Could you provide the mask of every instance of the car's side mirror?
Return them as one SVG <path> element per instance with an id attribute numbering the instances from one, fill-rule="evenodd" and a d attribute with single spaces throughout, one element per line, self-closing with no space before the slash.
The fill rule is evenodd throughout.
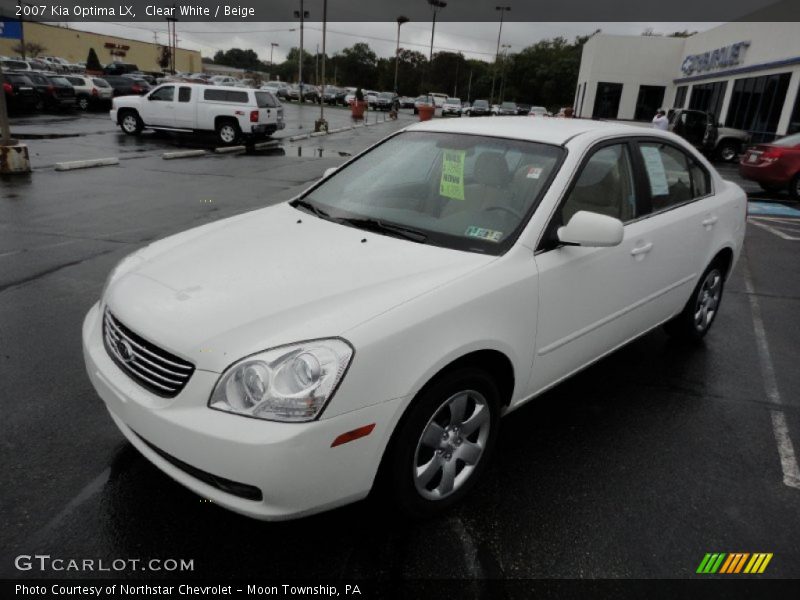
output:
<path id="1" fill-rule="evenodd" d="M 588 211 L 578 211 L 572 217 L 568 223 L 557 230 L 558 239 L 563 243 L 590 247 L 609 247 L 619 245 L 624 237 L 624 227 L 622 222 L 616 218 Z"/>
<path id="2" fill-rule="evenodd" d="M 326 169 L 323 174 L 323 178 L 327 178 L 337 171 L 338 167 L 331 167 L 327 169 Z"/>

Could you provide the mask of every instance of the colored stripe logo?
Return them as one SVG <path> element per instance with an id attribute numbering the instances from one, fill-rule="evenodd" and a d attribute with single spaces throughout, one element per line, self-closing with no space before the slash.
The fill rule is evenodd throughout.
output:
<path id="1" fill-rule="evenodd" d="M 765 572 L 767 566 L 773 557 L 773 553 L 706 553 L 696 571 L 699 574 L 760 574 Z"/>

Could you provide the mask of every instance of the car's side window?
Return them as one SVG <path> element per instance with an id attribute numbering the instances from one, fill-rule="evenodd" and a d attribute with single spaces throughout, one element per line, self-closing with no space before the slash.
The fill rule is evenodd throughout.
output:
<path id="1" fill-rule="evenodd" d="M 180 87 L 179 90 L 178 102 L 189 102 L 191 99 L 191 87 Z"/>
<path id="2" fill-rule="evenodd" d="M 649 187 L 652 212 L 658 212 L 708 194 L 710 186 L 708 174 L 700 165 L 681 150 L 671 145 L 657 142 L 641 142 L 639 147 L 645 174 Z"/>
<path id="3" fill-rule="evenodd" d="M 560 224 L 564 226 L 577 211 L 593 212 L 613 217 L 625 222 L 637 218 L 637 208 L 635 184 L 630 154 L 627 143 L 620 143 L 602 147 L 594 152 L 584 164 L 574 184 L 560 210 Z"/>
<path id="4" fill-rule="evenodd" d="M 156 101 L 166 101 L 170 102 L 174 100 L 174 86 L 165 86 L 160 88 L 155 91 L 150 95 L 150 99 Z"/>

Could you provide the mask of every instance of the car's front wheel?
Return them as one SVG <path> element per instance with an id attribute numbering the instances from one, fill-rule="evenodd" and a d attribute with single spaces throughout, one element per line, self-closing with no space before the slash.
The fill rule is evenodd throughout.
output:
<path id="1" fill-rule="evenodd" d="M 664 328 L 668 334 L 681 338 L 696 341 L 701 340 L 709 330 L 717 315 L 721 301 L 724 287 L 724 272 L 722 262 L 717 260 L 708 267 L 701 277 L 692 295 L 681 313 L 665 324 Z"/>
<path id="2" fill-rule="evenodd" d="M 119 123 L 122 130 L 125 134 L 133 136 L 138 135 L 143 130 L 144 125 L 138 114 L 135 111 L 130 110 L 123 112 L 119 119 Z"/>
<path id="3" fill-rule="evenodd" d="M 488 374 L 477 368 L 464 368 L 444 374 L 423 390 L 404 419 L 392 442 L 386 472 L 388 487 L 394 501 L 407 516 L 426 517 L 447 509 L 461 500 L 476 484 L 486 468 L 496 440 L 500 416 L 500 395 L 496 384 Z"/>
<path id="4" fill-rule="evenodd" d="M 736 160 L 740 151 L 740 145 L 738 142 L 730 140 L 725 140 L 718 145 L 717 153 L 720 159 L 726 162 L 732 162 Z"/>

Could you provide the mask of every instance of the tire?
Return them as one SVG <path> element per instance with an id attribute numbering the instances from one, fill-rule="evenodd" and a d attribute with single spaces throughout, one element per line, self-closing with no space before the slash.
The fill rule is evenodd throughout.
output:
<path id="1" fill-rule="evenodd" d="M 782 191 L 782 187 L 778 185 L 759 182 L 759 185 L 764 192 L 771 193 L 777 193 Z"/>
<path id="2" fill-rule="evenodd" d="M 789 193 L 791 197 L 795 200 L 800 201 L 800 173 L 797 173 L 792 179 L 789 186 Z"/>
<path id="3" fill-rule="evenodd" d="M 725 162 L 735 162 L 740 152 L 741 146 L 739 142 L 731 140 L 724 140 L 717 146 L 717 155 L 719 159 Z"/>
<path id="4" fill-rule="evenodd" d="M 698 342 L 703 339 L 711 327 L 717 315 L 722 298 L 724 287 L 723 263 L 716 259 L 704 272 L 682 312 L 664 325 L 665 331 L 670 335 L 677 338 Z"/>
<path id="5" fill-rule="evenodd" d="M 90 102 L 89 98 L 85 96 L 82 96 L 78 98 L 76 105 L 78 109 L 85 112 L 89 110 L 90 106 Z"/>
<path id="6" fill-rule="evenodd" d="M 500 395 L 496 384 L 487 373 L 477 368 L 461 368 L 442 375 L 424 388 L 402 420 L 393 438 L 382 466 L 381 485 L 401 512 L 411 518 L 425 518 L 447 510 L 464 498 L 480 479 L 488 464 L 496 442 L 500 416 Z M 466 434 L 465 425 L 471 429 Z"/>
<path id="7" fill-rule="evenodd" d="M 232 120 L 227 119 L 219 122 L 216 128 L 216 133 L 218 142 L 225 146 L 235 145 L 240 138 L 241 134 L 238 123 Z"/>
<path id="8" fill-rule="evenodd" d="M 127 110 L 118 116 L 118 120 L 121 130 L 127 135 L 134 136 L 138 136 L 141 132 L 144 126 L 144 124 L 138 114 L 138 113 L 132 110 Z"/>

